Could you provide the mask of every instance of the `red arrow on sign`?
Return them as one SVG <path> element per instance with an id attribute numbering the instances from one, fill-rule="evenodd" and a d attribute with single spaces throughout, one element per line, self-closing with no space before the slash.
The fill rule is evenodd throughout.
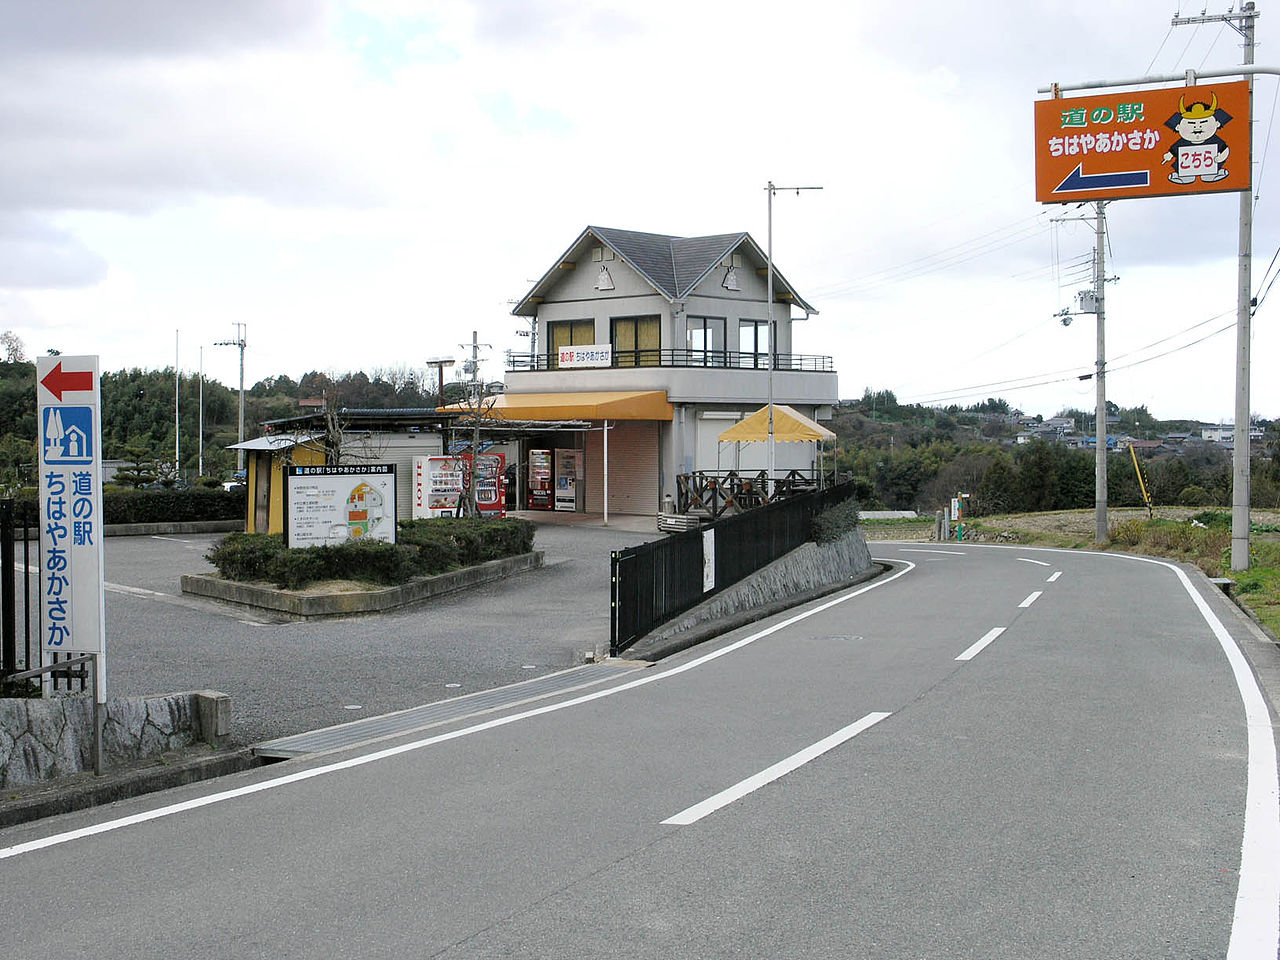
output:
<path id="1" fill-rule="evenodd" d="M 92 370 L 82 371 L 63 371 L 60 360 L 40 382 L 57 400 L 61 401 L 64 392 L 89 391 L 93 389 L 93 374 Z"/>

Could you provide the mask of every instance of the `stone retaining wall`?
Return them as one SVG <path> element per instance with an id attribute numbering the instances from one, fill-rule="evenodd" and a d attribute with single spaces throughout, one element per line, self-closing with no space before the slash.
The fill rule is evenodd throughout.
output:
<path id="1" fill-rule="evenodd" d="M 94 711 L 90 696 L 67 696 L 50 698 L 0 698 L 0 787 L 14 787 L 93 769 Z M 230 729 L 230 696 L 213 691 L 193 691 L 153 697 L 109 698 L 106 707 L 102 753 L 104 766 L 142 759 L 202 742 L 219 745 L 225 741 Z"/>

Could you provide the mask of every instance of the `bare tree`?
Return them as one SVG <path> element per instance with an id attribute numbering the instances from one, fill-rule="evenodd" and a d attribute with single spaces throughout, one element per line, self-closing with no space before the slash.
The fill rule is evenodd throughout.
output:
<path id="1" fill-rule="evenodd" d="M 4 352 L 6 362 L 25 362 L 27 358 L 25 345 L 20 337 L 13 330 L 5 330 L 0 335 L 0 347 Z"/>

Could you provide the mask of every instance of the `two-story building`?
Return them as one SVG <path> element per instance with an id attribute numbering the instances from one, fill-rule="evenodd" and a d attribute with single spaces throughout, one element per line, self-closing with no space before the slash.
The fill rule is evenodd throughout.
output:
<path id="1" fill-rule="evenodd" d="M 503 393 L 486 416 L 525 421 L 577 421 L 587 427 L 531 439 L 524 445 L 579 449 L 585 511 L 594 512 L 608 512 L 643 514 L 660 510 L 665 496 L 675 494 L 677 474 L 700 470 L 758 471 L 768 465 L 769 443 L 723 444 L 718 435 L 772 399 L 814 420 L 829 420 L 837 396 L 837 377 L 830 356 L 803 356 L 793 352 L 793 325 L 817 313 L 775 267 L 772 272 L 773 305 L 769 305 L 769 261 L 761 247 L 746 232 L 689 238 L 588 226 L 517 303 L 513 314 L 531 319 L 535 350 L 510 356 Z M 774 443 L 775 474 L 816 468 L 815 443 Z"/>

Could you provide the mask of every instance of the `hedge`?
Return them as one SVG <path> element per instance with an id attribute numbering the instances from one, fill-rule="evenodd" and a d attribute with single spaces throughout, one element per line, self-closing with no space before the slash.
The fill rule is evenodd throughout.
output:
<path id="1" fill-rule="evenodd" d="M 268 581 L 287 589 L 295 589 L 320 580 L 353 580 L 381 585 L 396 585 L 412 579 L 532 551 L 535 526 L 530 521 L 515 519 L 496 520 L 444 518 L 401 522 L 398 526 L 399 541 L 396 545 L 371 539 L 297 549 L 288 549 L 282 535 L 235 533 L 227 535 L 205 556 L 225 579 L 240 581 Z"/>
<path id="2" fill-rule="evenodd" d="M 247 507 L 247 494 L 244 490 L 230 491 L 203 488 L 147 490 L 125 489 L 107 485 L 103 492 L 103 511 L 105 524 L 178 522 L 224 520 L 245 520 Z M 15 498 L 15 521 L 35 526 L 37 520 L 36 489 L 24 487 Z"/>

